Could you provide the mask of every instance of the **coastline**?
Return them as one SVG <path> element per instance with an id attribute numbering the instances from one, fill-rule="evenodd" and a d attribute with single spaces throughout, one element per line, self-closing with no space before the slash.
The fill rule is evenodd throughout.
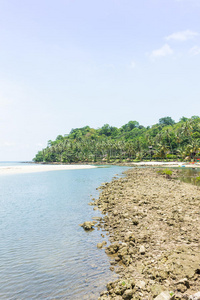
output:
<path id="1" fill-rule="evenodd" d="M 107 183 L 100 187 L 101 191 L 98 199 L 92 203 L 104 214 L 105 214 L 96 226 L 107 231 L 109 235 L 110 244 L 107 248 L 103 241 L 97 247 L 102 248 L 110 257 L 111 270 L 116 272 L 120 277 L 114 282 L 107 283 L 107 291 L 103 291 L 98 299 L 102 300 L 117 299 L 115 300 L 130 299 L 144 300 L 159 299 L 200 299 L 190 296 L 200 291 L 200 253 L 199 246 L 200 240 L 199 207 L 200 198 L 199 187 L 184 183 L 178 180 L 168 179 L 157 172 L 158 169 L 153 167 L 144 169 L 136 168 L 130 169 L 125 172 L 125 178 L 115 179 L 110 183 Z"/>
<path id="2" fill-rule="evenodd" d="M 28 173 L 45 172 L 50 171 L 72 170 L 97 168 L 95 167 L 97 166 L 89 165 L 59 165 L 39 164 L 31 164 L 33 165 L 28 165 L 20 166 L 22 165 L 16 166 L 0 166 L 0 175 L 23 174 L 26 173 Z"/>
<path id="3" fill-rule="evenodd" d="M 195 163 L 197 162 L 193 163 L 183 162 L 162 162 L 156 161 L 144 162 L 140 161 L 142 162 L 134 163 L 130 163 L 131 165 L 136 166 L 151 166 L 168 167 L 179 167 L 194 168 L 198 168 L 200 167 L 200 163 Z"/>

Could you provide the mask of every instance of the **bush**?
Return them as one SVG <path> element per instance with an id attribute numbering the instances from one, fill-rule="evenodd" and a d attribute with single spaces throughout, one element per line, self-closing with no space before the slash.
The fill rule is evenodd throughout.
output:
<path id="1" fill-rule="evenodd" d="M 165 177 L 169 179 L 170 179 L 172 175 L 172 170 L 168 169 L 163 169 L 165 170 L 160 170 L 156 172 L 159 174 L 167 176 Z"/>
<path id="2" fill-rule="evenodd" d="M 173 154 L 167 154 L 167 159 L 174 159 L 172 160 L 177 159 L 177 156 Z"/>

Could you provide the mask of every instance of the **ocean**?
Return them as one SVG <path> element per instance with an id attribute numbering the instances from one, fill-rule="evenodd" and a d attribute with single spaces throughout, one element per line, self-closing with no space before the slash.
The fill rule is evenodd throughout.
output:
<path id="1" fill-rule="evenodd" d="M 114 176 L 122 174 L 127 167 L 110 166 L 112 167 L 100 167 L 95 169 L 54 171 L 37 173 L 5 175 L 0 175 L 0 299 L 66 299 L 70 300 L 97 299 L 100 291 L 104 290 L 107 282 L 114 279 L 116 275 L 110 271 L 109 259 L 103 250 L 96 247 L 97 243 L 104 240 L 108 242 L 106 233 L 96 229 L 91 232 L 85 232 L 79 224 L 101 215 L 99 211 L 94 211 L 92 206 L 88 205 L 92 197 L 97 198 L 99 193 L 96 188 L 104 182 L 111 181 Z M 0 166 L 10 166 L 14 163 L 0 163 Z M 105 238 L 101 238 L 101 234 L 105 234 Z"/>

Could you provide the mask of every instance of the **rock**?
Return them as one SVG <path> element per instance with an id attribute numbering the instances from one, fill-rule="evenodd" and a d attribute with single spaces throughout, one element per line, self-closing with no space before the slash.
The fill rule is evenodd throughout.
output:
<path id="1" fill-rule="evenodd" d="M 185 294 L 184 295 L 181 293 L 176 292 L 174 295 L 174 299 L 177 300 L 189 300 L 189 296 Z"/>
<path id="2" fill-rule="evenodd" d="M 169 291 L 165 291 L 161 293 L 153 300 L 173 300 L 174 298 L 175 297 L 171 294 L 173 293 Z"/>
<path id="3" fill-rule="evenodd" d="M 122 247 L 118 252 L 118 256 L 121 257 L 122 257 L 128 254 L 128 247 Z"/>
<path id="4" fill-rule="evenodd" d="M 145 247 L 142 245 L 141 245 L 139 249 L 140 254 L 144 255 L 146 251 Z"/>
<path id="5" fill-rule="evenodd" d="M 124 293 L 122 297 L 122 298 L 126 300 L 126 299 L 129 300 L 127 299 L 132 299 L 133 293 L 134 293 L 133 289 L 127 289 Z"/>
<path id="6" fill-rule="evenodd" d="M 200 300 L 200 291 L 196 293 L 195 294 L 190 296 L 189 299 L 190 300 Z"/>
<path id="7" fill-rule="evenodd" d="M 119 244 L 120 243 L 116 242 L 112 244 L 106 248 L 105 252 L 108 254 L 113 254 L 117 253 L 117 252 L 119 248 Z"/>
<path id="8" fill-rule="evenodd" d="M 98 243 L 97 246 L 97 248 L 101 249 L 103 246 L 103 244 L 102 243 Z"/>
<path id="9" fill-rule="evenodd" d="M 135 242 L 135 235 L 131 232 L 130 232 L 126 234 L 125 237 L 125 242 L 130 242 L 131 241 Z"/>
<path id="10" fill-rule="evenodd" d="M 187 278 L 182 278 L 184 279 L 180 279 L 176 284 L 182 284 L 186 286 L 188 288 L 190 288 L 189 282 Z"/>
<path id="11" fill-rule="evenodd" d="M 133 225 L 137 226 L 139 223 L 140 222 L 136 219 L 133 219 L 132 221 Z"/>
<path id="12" fill-rule="evenodd" d="M 79 226 L 83 227 L 84 230 L 89 231 L 95 229 L 93 228 L 96 223 L 95 221 L 91 222 L 89 221 L 87 221 L 79 225 Z"/>
<path id="13" fill-rule="evenodd" d="M 184 293 L 187 289 L 187 287 L 182 283 L 178 283 L 177 286 L 177 291 L 182 292 L 180 293 Z"/>
<path id="14" fill-rule="evenodd" d="M 107 287 L 108 292 L 109 291 L 115 287 L 115 283 L 113 282 L 109 282 L 106 287 Z"/>
<path id="15" fill-rule="evenodd" d="M 130 256 L 131 255 L 126 255 L 122 256 L 122 263 L 127 266 L 129 266 L 129 264 L 130 264 L 132 260 Z"/>
<path id="16" fill-rule="evenodd" d="M 155 297 L 162 293 L 163 291 L 163 287 L 162 286 L 157 284 L 153 284 L 151 287 L 151 292 L 153 296 L 154 297 Z M 165 298 L 163 298 L 159 299 L 158 297 L 158 300 L 161 300 Z"/>
<path id="17" fill-rule="evenodd" d="M 124 299 L 120 296 L 115 296 L 114 300 L 115 299 L 116 300 L 120 300 Z"/>
<path id="18" fill-rule="evenodd" d="M 136 282 L 136 287 L 140 289 L 144 289 L 146 285 L 147 284 L 143 281 L 140 281 Z"/>

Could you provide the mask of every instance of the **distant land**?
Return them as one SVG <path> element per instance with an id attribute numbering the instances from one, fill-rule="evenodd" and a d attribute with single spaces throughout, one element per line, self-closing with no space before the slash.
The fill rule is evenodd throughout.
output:
<path id="1" fill-rule="evenodd" d="M 53 163 L 51 162 L 64 163 L 122 163 L 134 161 L 151 160 L 167 160 L 192 161 L 200 159 L 200 116 L 193 116 L 190 118 L 183 117 L 176 123 L 170 116 L 160 118 L 158 123 L 154 125 L 145 127 L 136 121 L 131 121 L 119 128 L 104 124 L 101 128 L 95 129 L 88 126 L 80 128 L 72 129 L 70 133 L 63 136 L 59 134 L 55 141 L 49 140 L 47 147 L 37 153 L 33 160 L 35 162 Z"/>

